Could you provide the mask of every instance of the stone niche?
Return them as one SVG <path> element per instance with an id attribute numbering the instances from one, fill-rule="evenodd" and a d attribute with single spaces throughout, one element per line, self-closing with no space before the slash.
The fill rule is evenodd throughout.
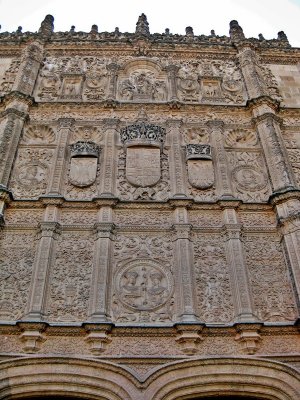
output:
<path id="1" fill-rule="evenodd" d="M 132 61 L 125 66 L 123 70 L 121 70 L 119 75 L 117 96 L 119 101 L 148 102 L 162 102 L 168 100 L 168 88 L 167 79 L 165 73 L 159 65 L 158 63 L 145 59 L 136 61 Z"/>

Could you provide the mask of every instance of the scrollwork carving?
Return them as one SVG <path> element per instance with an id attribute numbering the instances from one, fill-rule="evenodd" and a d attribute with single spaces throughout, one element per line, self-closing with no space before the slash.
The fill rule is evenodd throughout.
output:
<path id="1" fill-rule="evenodd" d="M 31 231 L 21 231 L 17 233 L 7 232 L 2 232 L 0 236 L 1 243 L 0 260 L 1 269 L 0 270 L 0 318 L 3 320 L 18 320 L 23 316 L 29 293 L 29 288 L 33 265 L 36 242 L 36 235 Z"/>
<path id="2" fill-rule="evenodd" d="M 196 283 L 198 306 L 198 310 L 201 320 L 205 322 L 228 322 L 232 321 L 234 314 L 232 295 L 224 244 L 220 241 L 220 237 L 216 234 L 202 235 L 195 234 L 193 238 L 194 244 Z"/>
<path id="3" fill-rule="evenodd" d="M 73 233 L 65 233 L 58 239 L 55 261 L 51 273 L 49 285 L 48 312 L 47 310 L 48 318 L 53 321 L 80 321 L 85 320 L 88 310 L 91 274 L 93 259 L 93 251 L 94 241 L 90 232 L 83 232 Z"/>
<path id="4" fill-rule="evenodd" d="M 254 302 L 260 319 L 266 321 L 282 321 L 293 320 L 295 317 L 295 302 L 293 297 L 291 284 L 278 236 L 274 234 L 250 234 L 244 236 L 245 257 L 248 270 L 249 270 Z"/>

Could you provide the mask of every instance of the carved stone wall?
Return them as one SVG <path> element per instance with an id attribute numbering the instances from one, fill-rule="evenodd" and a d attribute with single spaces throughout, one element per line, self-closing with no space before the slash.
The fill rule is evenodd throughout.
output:
<path id="1" fill-rule="evenodd" d="M 151 34 L 146 16 L 141 14 L 134 33 L 100 32 L 95 24 L 89 32 L 55 32 L 51 14 L 45 17 L 38 32 L 0 32 L 0 377 L 4 398 L 62 395 L 106 400 L 171 399 L 234 395 L 279 400 L 298 400 L 299 389 L 300 233 L 300 177 L 299 50 L 291 48 L 284 32 L 279 32 L 277 39 L 247 39 L 237 21 L 231 21 L 229 36 L 195 35 L 191 26 L 181 35 L 166 32 Z"/>

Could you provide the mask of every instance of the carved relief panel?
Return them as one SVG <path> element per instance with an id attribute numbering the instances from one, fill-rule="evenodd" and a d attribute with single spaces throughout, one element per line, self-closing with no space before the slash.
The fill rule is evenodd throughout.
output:
<path id="1" fill-rule="evenodd" d="M 227 157 L 233 186 L 236 197 L 240 198 L 244 201 L 266 201 L 271 193 L 265 163 L 260 149 L 258 146 L 258 141 L 256 133 L 254 131 L 241 129 L 236 129 L 225 132 L 224 140 L 227 153 Z"/>
<path id="2" fill-rule="evenodd" d="M 162 148 L 165 140 L 165 129 L 159 126 L 142 122 L 127 127 L 121 130 L 121 140 L 124 146 L 124 150 L 119 150 L 118 169 L 118 190 L 121 197 L 130 200 L 165 200 L 169 194 L 168 171 L 168 159 L 166 151 Z"/>
<path id="3" fill-rule="evenodd" d="M 154 101 L 159 102 L 168 100 L 167 80 L 159 65 L 151 60 L 142 59 L 138 61 L 132 61 L 126 65 L 124 69 L 120 74 L 118 84 L 118 99 L 122 101 L 131 101 L 150 102 Z"/>
<path id="4" fill-rule="evenodd" d="M 112 305 L 113 319 L 117 322 L 169 322 L 173 320 L 174 311 L 173 306 L 174 301 L 173 296 L 174 287 L 173 268 L 171 262 L 173 255 L 173 246 L 168 235 L 154 233 L 156 234 L 119 234 L 115 237 L 114 244 L 114 263 L 113 276 Z"/>
<path id="5" fill-rule="evenodd" d="M 296 316 L 295 300 L 293 296 L 291 282 L 279 238 L 278 234 L 255 233 L 251 234 L 245 234 L 243 242 L 244 244 L 246 264 L 249 271 L 251 284 L 255 306 L 260 319 L 266 321 L 283 321 L 294 320 Z"/>
<path id="6" fill-rule="evenodd" d="M 35 93 L 40 100 L 49 101 L 60 99 L 67 100 L 101 101 L 107 97 L 109 82 L 109 72 L 106 66 L 110 63 L 110 59 L 102 59 L 95 57 L 82 57 L 77 56 L 73 57 L 47 57 L 44 61 L 44 65 L 40 72 Z"/>
<path id="7" fill-rule="evenodd" d="M 287 150 L 288 156 L 290 161 L 297 185 L 300 187 L 300 133 L 295 131 L 293 132 L 285 132 L 283 136 L 284 140 Z"/>
<path id="8" fill-rule="evenodd" d="M 177 87 L 179 100 L 186 102 L 217 103 L 231 103 L 240 104 L 245 102 L 246 98 L 246 93 L 241 73 L 236 64 L 232 61 L 204 60 L 199 61 L 185 62 L 180 65 L 177 76 Z"/>
<path id="9" fill-rule="evenodd" d="M 234 317 L 233 298 L 232 299 L 231 285 L 226 258 L 225 247 L 220 234 L 209 233 L 194 233 L 193 237 L 194 251 L 197 301 L 199 316 L 201 321 L 208 323 L 219 322 L 228 323 L 232 321 Z"/>
<path id="10" fill-rule="evenodd" d="M 29 293 L 29 289 L 33 265 L 36 243 L 36 236 L 34 231 L 24 230 L 19 229 L 17 233 L 7 230 L 3 230 L 0 234 L 0 320 L 19 320 L 24 314 Z"/>
<path id="11" fill-rule="evenodd" d="M 10 92 L 16 77 L 20 64 L 20 60 L 16 59 L 8 58 L 1 58 L 0 63 L 0 91 L 1 95 L 3 95 Z"/>
<path id="12" fill-rule="evenodd" d="M 52 167 L 54 153 L 54 149 L 33 147 L 20 147 L 14 168 L 10 185 L 15 198 L 36 198 L 46 193 L 49 180 L 51 165 Z"/>
<path id="13" fill-rule="evenodd" d="M 93 260 L 93 250 L 94 242 L 92 233 L 87 231 L 82 231 L 78 232 L 66 232 L 61 235 L 56 243 L 55 260 L 51 270 L 48 287 L 49 289 L 47 305 L 47 313 L 50 321 L 82 321 L 86 319 L 88 311 L 88 306 L 90 293 L 91 275 Z"/>

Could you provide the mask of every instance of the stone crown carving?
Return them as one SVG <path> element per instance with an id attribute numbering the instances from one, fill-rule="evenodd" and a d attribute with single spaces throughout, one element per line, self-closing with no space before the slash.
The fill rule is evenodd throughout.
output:
<path id="1" fill-rule="evenodd" d="M 164 142 L 165 138 L 165 128 L 156 125 L 150 124 L 146 124 L 145 122 L 141 122 L 126 127 L 122 129 L 120 134 L 122 143 L 127 147 L 139 145 L 161 147 Z"/>
<path id="2" fill-rule="evenodd" d="M 212 159 L 211 150 L 211 146 L 207 144 L 190 144 L 186 145 L 186 160 L 193 159 L 207 159 L 211 160 Z"/>
<path id="3" fill-rule="evenodd" d="M 75 157 L 87 156 L 92 157 L 99 157 L 100 147 L 93 142 L 87 141 L 79 141 L 75 143 L 70 145 L 71 155 L 72 158 Z"/>

